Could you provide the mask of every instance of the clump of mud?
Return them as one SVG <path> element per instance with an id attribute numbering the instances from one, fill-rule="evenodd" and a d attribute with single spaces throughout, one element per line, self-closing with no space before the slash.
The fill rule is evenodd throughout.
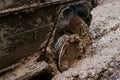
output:
<path id="1" fill-rule="evenodd" d="M 78 16 L 75 16 L 70 22 L 63 30 L 64 30 L 64 33 L 62 37 L 58 38 L 58 40 L 56 44 L 58 46 L 55 46 L 57 57 L 57 62 L 58 68 L 61 72 L 66 70 L 74 65 L 75 65 L 76 61 L 80 60 L 80 59 L 93 54 L 92 45 L 92 40 L 91 35 L 88 28 L 89 28 L 88 26 L 83 19 Z M 66 34 L 66 38 L 65 36 Z M 70 32 L 72 33 L 69 33 Z"/>

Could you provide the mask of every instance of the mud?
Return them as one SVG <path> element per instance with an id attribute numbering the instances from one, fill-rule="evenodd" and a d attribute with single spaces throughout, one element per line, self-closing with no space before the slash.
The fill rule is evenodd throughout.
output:
<path id="1" fill-rule="evenodd" d="M 109 63 L 107 67 L 109 68 L 105 69 L 104 69 L 99 73 L 97 78 L 95 79 L 100 80 L 119 80 L 120 78 L 120 61 L 116 59 L 115 59 Z"/>
<path id="2" fill-rule="evenodd" d="M 86 57 L 87 56 L 93 55 L 92 40 L 91 34 L 88 29 L 89 28 L 87 24 L 81 17 L 77 16 L 76 16 L 72 18 L 70 22 L 67 26 L 60 31 L 64 30 L 62 31 L 64 32 L 63 36 L 59 37 L 57 41 L 55 46 L 55 50 L 57 50 L 55 54 L 57 54 L 57 59 L 58 69 L 62 72 L 69 69 L 69 68 L 73 66 L 73 63 L 75 66 L 75 64 L 78 60 L 82 60 L 81 59 Z M 58 34 L 57 31 L 56 34 Z"/>

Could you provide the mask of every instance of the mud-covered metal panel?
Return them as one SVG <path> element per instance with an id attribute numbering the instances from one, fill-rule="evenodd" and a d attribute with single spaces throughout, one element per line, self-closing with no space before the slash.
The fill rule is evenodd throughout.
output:
<path id="1" fill-rule="evenodd" d="M 44 39 L 44 38 L 51 29 L 53 26 L 52 27 L 54 17 L 52 17 L 56 14 L 57 10 L 57 7 L 55 6 L 51 6 L 49 7 L 35 10 L 34 12 L 26 13 L 22 13 L 16 14 L 18 15 L 13 14 L 6 16 L 0 18 L 0 69 L 18 60 L 24 56 L 29 55 L 27 54 L 31 53 L 39 48 L 40 44 Z"/>

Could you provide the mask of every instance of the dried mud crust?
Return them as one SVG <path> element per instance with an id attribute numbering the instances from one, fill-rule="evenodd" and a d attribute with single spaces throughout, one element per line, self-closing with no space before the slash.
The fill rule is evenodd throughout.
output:
<path id="1" fill-rule="evenodd" d="M 107 68 L 108 67 L 107 69 L 103 69 L 98 75 L 97 73 L 97 77 L 96 80 L 119 80 L 120 78 L 120 60 L 114 59 L 108 64 Z"/>
<path id="2" fill-rule="evenodd" d="M 65 28 L 68 30 L 74 33 L 75 34 L 79 34 L 80 38 L 82 42 L 83 50 L 83 54 L 91 55 L 93 53 L 92 50 L 92 36 L 91 38 L 92 35 L 89 31 L 89 26 L 84 22 L 86 21 L 82 20 L 83 19 L 77 16 L 76 16 L 71 20 L 70 24 Z"/>

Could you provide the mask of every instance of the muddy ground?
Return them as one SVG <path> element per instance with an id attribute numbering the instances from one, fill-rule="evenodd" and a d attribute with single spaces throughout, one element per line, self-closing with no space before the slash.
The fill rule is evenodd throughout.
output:
<path id="1" fill-rule="evenodd" d="M 77 60 L 76 64 L 66 70 L 62 72 L 58 71 L 58 69 L 55 73 L 51 73 L 55 71 L 47 68 L 52 66 L 47 64 L 49 63 L 43 62 L 45 61 L 36 63 L 36 58 L 38 58 L 39 52 L 35 53 L 30 57 L 24 60 L 23 60 L 22 64 L 23 63 L 21 67 L 21 65 L 14 70 L 13 69 L 10 73 L 3 75 L 0 79 L 1 80 L 5 80 L 9 79 L 10 80 L 18 78 L 20 80 L 26 75 L 30 74 L 30 80 L 39 80 L 43 79 L 50 80 L 120 80 L 120 1 L 118 0 L 100 0 L 99 5 L 92 10 L 92 21 L 88 29 L 91 35 L 90 35 L 92 39 L 92 43 L 93 51 L 92 55 L 81 58 L 78 62 Z M 36 74 L 34 77 L 31 75 Z M 36 64 L 33 66 L 31 65 Z M 48 70 L 47 72 L 46 69 Z M 37 73 L 39 72 L 40 74 Z M 44 79 L 43 77 L 44 75 Z M 74 43 L 74 40 L 73 41 Z M 49 52 L 49 49 L 48 50 Z M 32 58 L 34 59 L 31 59 Z M 44 70 L 45 69 L 45 72 Z M 22 73 L 24 74 L 21 74 Z"/>

